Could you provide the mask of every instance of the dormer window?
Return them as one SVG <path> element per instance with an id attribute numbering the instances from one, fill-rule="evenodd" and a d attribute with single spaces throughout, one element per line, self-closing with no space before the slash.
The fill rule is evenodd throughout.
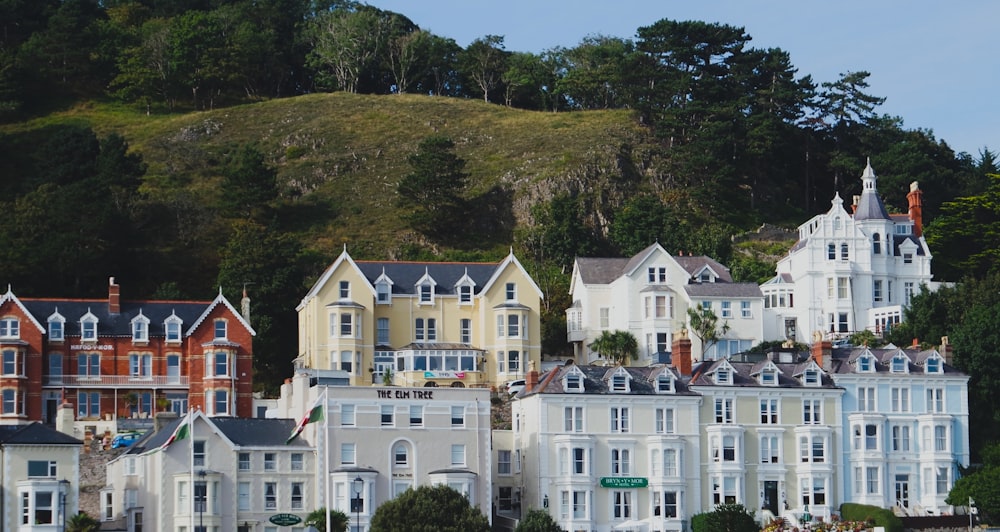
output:
<path id="1" fill-rule="evenodd" d="M 699 282 L 704 283 L 714 282 L 710 271 L 706 270 L 703 270 L 700 275 L 699 278 Z"/>
<path id="2" fill-rule="evenodd" d="M 468 285 L 462 285 L 458 287 L 459 295 L 459 302 L 466 304 L 471 303 L 472 299 L 472 286 Z"/>
<path id="3" fill-rule="evenodd" d="M 9 339 L 15 339 L 19 338 L 19 320 L 14 317 L 7 317 L 3 318 L 0 318 L 0 338 Z"/>
<path id="4" fill-rule="evenodd" d="M 926 360 L 925 365 L 925 373 L 934 374 L 942 373 L 942 367 L 941 360 L 935 356 L 931 356 Z"/>
<path id="5" fill-rule="evenodd" d="M 759 376 L 759 383 L 764 386 L 776 386 L 778 381 L 777 376 L 777 371 L 773 368 L 767 368 L 762 370 Z"/>
<path id="6" fill-rule="evenodd" d="M 144 316 L 141 312 L 131 321 L 132 337 L 132 342 L 148 342 L 149 338 L 149 319 Z"/>
<path id="7" fill-rule="evenodd" d="M 804 371 L 802 378 L 803 385 L 808 386 L 819 386 L 821 381 L 820 380 L 820 373 L 816 368 L 811 368 Z"/>
<path id="8" fill-rule="evenodd" d="M 378 304 L 387 304 L 391 303 L 391 286 L 386 282 L 378 282 L 375 287 L 376 289 L 376 296 Z"/>
<path id="9" fill-rule="evenodd" d="M 434 287 L 430 284 L 422 284 L 418 286 L 419 294 L 419 302 L 422 304 L 429 304 L 433 303 Z"/>
<path id="10" fill-rule="evenodd" d="M 630 388 L 629 386 L 630 376 L 624 369 L 620 368 L 610 377 L 609 387 L 612 392 L 628 392 Z"/>
<path id="11" fill-rule="evenodd" d="M 81 335 L 81 340 L 85 342 L 96 342 L 97 338 L 97 331 L 98 319 L 91 313 L 89 312 L 80 319 Z"/>
<path id="12" fill-rule="evenodd" d="M 872 357 L 866 355 L 858 358 L 857 361 L 857 372 L 869 373 L 874 371 L 874 366 Z"/>
<path id="13" fill-rule="evenodd" d="M 893 357 L 891 364 L 891 373 L 907 373 L 908 365 L 908 360 L 906 356 L 901 354 Z"/>
<path id="14" fill-rule="evenodd" d="M 517 300 L 516 283 L 510 282 L 505 284 L 505 298 L 508 302 Z"/>
<path id="15" fill-rule="evenodd" d="M 57 313 L 55 313 L 48 318 L 48 331 L 49 341 L 63 341 L 65 336 L 65 318 Z"/>
<path id="16" fill-rule="evenodd" d="M 167 342 L 176 343 L 181 341 L 181 332 L 182 320 L 174 314 L 173 314 L 164 321 L 165 339 Z"/>
<path id="17" fill-rule="evenodd" d="M 219 340 L 223 340 L 227 339 L 227 324 L 226 320 L 219 319 L 214 321 L 214 339 Z"/>
<path id="18" fill-rule="evenodd" d="M 665 373 L 661 373 L 656 379 L 656 389 L 657 393 L 673 393 L 673 379 L 669 375 Z"/>
<path id="19" fill-rule="evenodd" d="M 715 373 L 715 378 L 714 380 L 715 384 L 732 384 L 732 372 L 728 366 L 723 365 L 718 368 Z"/>
<path id="20" fill-rule="evenodd" d="M 581 393 L 584 391 L 582 375 L 578 371 L 574 371 L 567 374 L 564 378 L 563 387 L 566 392 L 573 393 Z"/>
<path id="21" fill-rule="evenodd" d="M 648 283 L 663 284 L 667 283 L 667 276 L 666 267 L 661 266 L 659 267 L 649 267 L 647 271 L 647 277 Z"/>

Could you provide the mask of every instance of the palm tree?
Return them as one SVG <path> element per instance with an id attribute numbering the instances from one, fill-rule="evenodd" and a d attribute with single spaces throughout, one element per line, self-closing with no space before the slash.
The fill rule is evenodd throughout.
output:
<path id="1" fill-rule="evenodd" d="M 718 324 L 718 318 L 712 310 L 700 308 L 688 308 L 687 312 L 690 324 L 690 331 L 702 342 L 701 357 L 704 361 L 704 356 L 708 349 L 726 335 L 730 329 L 728 321 L 724 321 L 720 327 Z"/>
<path id="2" fill-rule="evenodd" d="M 321 532 L 325 532 L 326 528 L 326 515 L 327 511 L 325 507 L 321 507 L 308 514 L 303 524 L 307 526 L 312 526 Z M 344 532 L 348 530 L 349 522 L 349 518 L 345 513 L 338 510 L 330 510 L 329 514 L 330 518 L 330 530 L 334 532 Z"/>
<path id="3" fill-rule="evenodd" d="M 82 512 L 75 515 L 66 521 L 65 531 L 69 532 L 97 532 L 100 528 L 100 522 L 85 513 Z"/>
<path id="4" fill-rule="evenodd" d="M 615 331 L 605 331 L 588 347 L 593 351 L 597 352 L 602 358 L 618 365 L 625 365 L 629 360 L 638 359 L 638 344 L 636 338 L 630 333 L 626 331 L 617 330 Z"/>

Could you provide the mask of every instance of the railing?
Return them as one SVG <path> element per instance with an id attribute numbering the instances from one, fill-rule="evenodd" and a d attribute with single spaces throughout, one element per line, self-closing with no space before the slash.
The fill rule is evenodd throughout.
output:
<path id="1" fill-rule="evenodd" d="M 184 389 L 188 388 L 189 378 L 184 376 L 123 376 L 119 375 L 111 376 L 49 375 L 44 375 L 43 380 L 43 386 L 83 387 L 87 388 L 116 387 L 141 388 L 173 388 Z"/>

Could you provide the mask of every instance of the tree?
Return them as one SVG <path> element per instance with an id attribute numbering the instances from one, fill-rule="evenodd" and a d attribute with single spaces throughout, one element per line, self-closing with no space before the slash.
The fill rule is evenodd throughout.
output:
<path id="1" fill-rule="evenodd" d="M 562 532 L 562 530 L 547 511 L 539 509 L 532 509 L 520 520 L 514 532 Z"/>
<path id="2" fill-rule="evenodd" d="M 630 332 L 621 330 L 609 331 L 606 330 L 593 342 L 588 346 L 591 350 L 597 352 L 601 357 L 610 362 L 620 365 L 625 365 L 628 361 L 637 359 L 638 355 L 638 344 L 636 338 Z"/>
<path id="3" fill-rule="evenodd" d="M 409 156 L 407 160 L 412 169 L 411 173 L 404 177 L 398 185 L 398 205 L 409 208 L 407 218 L 413 228 L 429 236 L 441 237 L 453 235 L 464 208 L 464 202 L 462 196 L 468 176 L 464 171 L 465 161 L 454 154 L 454 144 L 449 138 L 442 136 L 431 136 L 422 141 L 417 152 Z"/>
<path id="4" fill-rule="evenodd" d="M 431 48 L 431 33 L 421 30 L 416 30 L 391 39 L 389 43 L 387 57 L 393 80 L 393 91 L 399 94 L 409 92 L 411 86 L 424 76 L 426 71 L 429 67 L 429 55 Z"/>
<path id="5" fill-rule="evenodd" d="M 371 520 L 371 532 L 488 532 L 490 528 L 488 520 L 477 508 L 470 505 L 466 497 L 446 485 L 424 486 L 408 490 L 394 499 L 379 506 Z"/>
<path id="6" fill-rule="evenodd" d="M 303 522 L 303 526 L 310 526 L 314 527 L 320 532 L 326 532 L 327 509 L 322 507 L 310 512 Z M 343 512 L 338 510 L 329 510 L 330 524 L 330 530 L 333 532 L 346 532 L 350 526 L 349 516 Z"/>
<path id="7" fill-rule="evenodd" d="M 718 318 L 712 310 L 698 307 L 697 311 L 695 308 L 688 308 L 687 311 L 690 330 L 701 342 L 701 350 L 702 360 L 710 347 L 716 343 L 729 331 L 730 327 L 727 322 L 723 322 L 721 326 L 718 323 Z"/>
<path id="8" fill-rule="evenodd" d="M 98 532 L 100 529 L 100 522 L 82 511 L 66 520 L 65 532 Z"/>
<path id="9" fill-rule="evenodd" d="M 681 230 L 681 221 L 673 211 L 653 195 L 639 195 L 628 200 L 615 215 L 609 229 L 609 240 L 623 256 L 631 256 L 646 248 L 654 242 L 658 242 L 668 252 L 674 253 L 687 247 L 684 234 Z"/>
<path id="10" fill-rule="evenodd" d="M 563 50 L 560 55 L 565 74 L 557 81 L 558 91 L 564 95 L 575 109 L 585 110 L 622 108 L 629 104 L 628 70 L 636 47 L 630 40 L 604 36 L 591 36 L 585 38 L 574 48 Z"/>
<path id="11" fill-rule="evenodd" d="M 507 54 L 504 50 L 504 36 L 488 35 L 472 42 L 460 56 L 460 64 L 463 72 L 471 81 L 486 102 L 490 102 L 490 92 L 498 87 L 506 70 Z"/>
<path id="12" fill-rule="evenodd" d="M 1000 270 L 1000 195 L 1000 174 L 991 174 L 988 189 L 980 195 L 958 198 L 944 203 L 941 208 L 941 215 L 926 227 L 926 237 L 928 244 L 935 252 L 935 269 L 938 275 L 946 278 L 955 279 L 962 275 L 978 277 Z"/>
<path id="13" fill-rule="evenodd" d="M 238 147 L 228 154 L 223 169 L 223 179 L 221 187 L 222 202 L 231 209 L 234 215 L 250 220 L 262 220 L 269 210 L 270 203 L 277 199 L 277 172 L 267 164 L 260 149 L 250 143 Z"/>

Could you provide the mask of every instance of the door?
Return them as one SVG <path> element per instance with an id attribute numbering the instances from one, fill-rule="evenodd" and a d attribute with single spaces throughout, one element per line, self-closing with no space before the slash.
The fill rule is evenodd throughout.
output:
<path id="1" fill-rule="evenodd" d="M 762 507 L 768 509 L 775 516 L 780 515 L 778 508 L 778 481 L 764 481 L 763 484 L 764 485 Z"/>
<path id="2" fill-rule="evenodd" d="M 895 504 L 903 508 L 908 508 L 909 502 L 909 492 L 908 481 L 909 475 L 895 475 L 895 495 L 896 499 Z"/>

